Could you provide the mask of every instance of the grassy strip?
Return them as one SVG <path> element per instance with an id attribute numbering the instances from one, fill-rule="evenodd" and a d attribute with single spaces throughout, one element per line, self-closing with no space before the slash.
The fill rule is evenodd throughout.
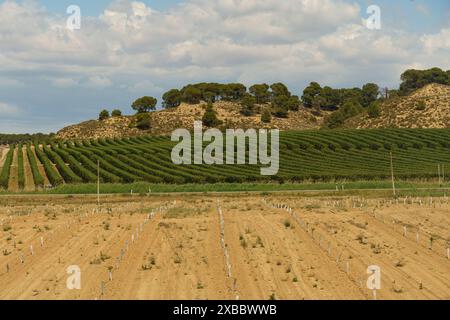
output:
<path id="1" fill-rule="evenodd" d="M 299 184 L 291 183 L 281 184 L 269 183 L 263 184 L 253 183 L 235 184 L 231 183 L 211 184 L 184 184 L 186 185 L 155 184 L 140 182 L 141 183 L 123 184 L 101 184 L 101 193 L 106 194 L 130 194 L 131 190 L 136 194 L 147 194 L 150 189 L 152 193 L 167 193 L 214 192 L 261 192 L 296 191 L 336 191 L 336 183 L 311 183 Z M 93 183 L 88 184 L 70 185 L 62 185 L 52 189 L 37 192 L 47 194 L 95 194 L 97 191 L 97 185 Z M 389 181 L 360 181 L 346 183 L 344 187 L 344 191 L 361 190 L 385 190 L 389 193 L 392 186 Z M 405 182 L 397 182 L 397 186 L 401 195 L 401 189 L 409 189 L 407 194 L 416 194 L 421 192 L 423 188 L 440 190 L 438 183 L 430 182 Z M 333 194 L 339 195 L 342 194 L 342 184 L 337 185 L 340 190 Z M 442 190 L 446 188 L 450 188 L 450 183 L 442 186 Z M 450 193 L 449 189 L 445 193 Z M 439 191 L 443 194 L 445 191 Z"/>

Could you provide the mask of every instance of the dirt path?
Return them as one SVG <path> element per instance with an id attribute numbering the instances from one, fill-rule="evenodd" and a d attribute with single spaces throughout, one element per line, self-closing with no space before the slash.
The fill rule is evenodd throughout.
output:
<path id="1" fill-rule="evenodd" d="M 3 166 L 4 162 L 6 158 L 6 156 L 9 150 L 9 148 L 4 146 L 0 146 L 0 171 Z"/>
<path id="2" fill-rule="evenodd" d="M 31 169 L 30 165 L 26 152 L 26 147 L 23 147 L 22 153 L 23 151 L 24 157 L 23 155 L 24 166 L 25 184 L 24 191 L 34 191 L 35 189 L 34 180 Z"/>

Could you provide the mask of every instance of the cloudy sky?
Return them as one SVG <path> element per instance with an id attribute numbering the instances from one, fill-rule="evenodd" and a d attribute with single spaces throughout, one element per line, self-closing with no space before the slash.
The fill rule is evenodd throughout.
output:
<path id="1" fill-rule="evenodd" d="M 145 95 L 152 95 L 159 98 L 164 91 L 191 82 L 209 81 L 220 82 L 241 82 L 245 84 L 284 82 L 298 95 L 311 80 L 335 87 L 351 87 L 374 81 L 381 86 L 398 87 L 401 72 L 409 68 L 427 68 L 435 66 L 450 70 L 450 1 L 446 0 L 333 0 L 151 0 L 141 1 L 119 0 L 25 0 L 0 1 L 0 132 L 54 132 L 66 125 L 97 117 L 100 108 L 120 108 L 126 113 L 131 113 L 130 105 L 135 98 Z M 366 11 L 371 3 L 381 7 L 381 30 L 369 30 L 363 21 L 369 16 Z M 81 9 L 81 29 L 72 31 L 66 27 L 67 7 L 76 3 Z"/>

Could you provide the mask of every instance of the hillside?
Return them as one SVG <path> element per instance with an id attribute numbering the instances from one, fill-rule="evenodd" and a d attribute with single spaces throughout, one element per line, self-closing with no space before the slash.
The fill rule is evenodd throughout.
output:
<path id="1" fill-rule="evenodd" d="M 368 128 L 446 128 L 450 127 L 450 86 L 435 84 L 430 84 L 417 90 L 408 96 L 391 99 L 384 103 L 381 107 L 381 112 L 379 117 L 375 118 L 371 118 L 365 113 L 356 116 L 346 121 L 344 127 L 361 129 Z M 423 106 L 420 105 L 423 100 Z"/>
<path id="2" fill-rule="evenodd" d="M 172 109 L 157 111 L 151 113 L 151 129 L 147 131 L 143 131 L 135 128 L 130 128 L 135 116 L 110 118 L 103 121 L 93 120 L 70 126 L 62 129 L 57 133 L 57 137 L 63 139 L 73 139 L 108 138 L 125 137 L 147 135 L 169 135 L 174 129 L 181 128 L 193 128 L 194 121 L 201 120 L 204 114 L 206 104 L 204 103 L 194 105 L 183 103 L 178 107 Z M 295 130 L 316 129 L 320 127 L 323 121 L 323 117 L 314 117 L 310 111 L 302 108 L 298 111 L 290 111 L 287 119 L 273 118 L 270 124 L 261 123 L 260 114 L 249 117 L 242 116 L 239 112 L 240 108 L 240 104 L 231 102 L 219 101 L 214 104 L 214 109 L 217 113 L 219 119 L 223 121 L 223 127 L 230 128 L 277 128 L 281 130 Z M 266 107 L 258 105 L 258 110 Z"/>

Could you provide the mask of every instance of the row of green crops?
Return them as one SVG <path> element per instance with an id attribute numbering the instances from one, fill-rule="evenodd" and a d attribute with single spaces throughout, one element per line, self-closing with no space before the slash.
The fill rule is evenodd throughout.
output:
<path id="1" fill-rule="evenodd" d="M 399 178 L 428 179 L 437 177 L 437 164 L 450 167 L 450 131 L 439 129 L 424 130 L 420 129 L 382 129 L 378 130 L 300 131 L 282 132 L 280 140 L 280 170 L 276 177 L 264 177 L 260 175 L 260 166 L 254 165 L 173 165 L 170 155 L 174 143 L 167 137 L 137 137 L 122 139 L 83 140 L 59 145 L 65 148 L 70 148 L 86 155 L 93 161 L 101 160 L 101 166 L 118 177 L 121 182 L 134 182 L 141 181 L 175 183 L 193 183 L 252 182 L 269 180 L 301 182 L 306 181 L 385 179 L 390 178 L 390 152 L 393 153 L 396 174 Z"/>
<path id="2" fill-rule="evenodd" d="M 53 142 L 47 145 L 35 144 L 35 152 L 50 182 L 53 186 L 64 184 L 96 183 L 98 174 L 102 183 L 134 183 L 138 182 L 176 184 L 203 184 L 222 183 L 313 182 L 375 180 L 390 180 L 390 154 L 392 153 L 395 175 L 398 179 L 423 180 L 438 179 L 438 164 L 442 172 L 450 171 L 450 129 L 375 129 L 368 130 L 289 131 L 280 133 L 280 163 L 278 175 L 269 177 L 260 174 L 261 165 L 197 165 L 175 165 L 171 159 L 171 152 L 176 143 L 171 141 L 169 137 L 136 137 L 120 139 L 81 140 Z M 36 186 L 43 186 L 43 178 L 39 173 L 37 160 L 27 144 L 27 153 Z M 246 161 L 250 155 L 247 142 Z M 19 162 L 19 176 L 21 166 Z M 8 172 L 2 174 L 10 176 Z"/>
<path id="3" fill-rule="evenodd" d="M 40 151 L 39 145 L 37 142 L 34 146 L 36 155 L 43 166 L 47 177 L 50 183 L 54 186 L 60 185 L 64 182 L 63 179 L 56 169 L 52 162 L 48 159 L 47 155 L 41 150 Z"/>
<path id="4" fill-rule="evenodd" d="M 2 170 L 0 174 L 0 186 L 4 188 L 4 189 L 8 189 L 10 174 L 11 164 L 12 166 L 14 155 L 15 145 L 11 145 L 9 150 L 6 156 L 5 162 L 4 162 Z"/>
<path id="5" fill-rule="evenodd" d="M 37 161 L 29 143 L 26 146 L 26 150 L 28 161 L 29 162 L 34 181 L 35 187 L 43 187 L 45 182 L 45 181 L 39 170 Z"/>

